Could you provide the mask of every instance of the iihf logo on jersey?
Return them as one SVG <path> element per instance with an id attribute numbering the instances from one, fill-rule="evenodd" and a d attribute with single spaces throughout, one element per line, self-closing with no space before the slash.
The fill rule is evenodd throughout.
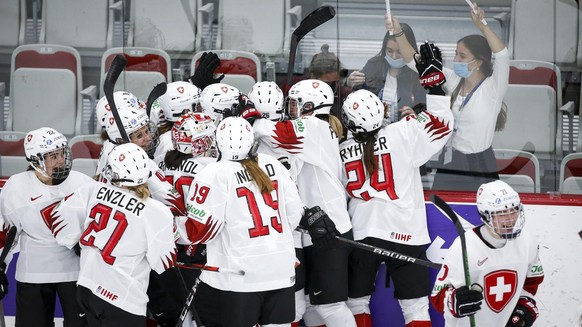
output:
<path id="1" fill-rule="evenodd" d="M 412 236 L 413 235 L 401 233 L 391 232 L 390 237 L 390 239 L 398 240 L 407 242 L 411 240 Z"/>
<path id="2" fill-rule="evenodd" d="M 115 301 L 117 298 L 118 300 L 118 295 L 117 295 L 101 286 L 98 286 L 96 290 L 96 293 L 101 296 L 110 299 L 111 301 Z"/>

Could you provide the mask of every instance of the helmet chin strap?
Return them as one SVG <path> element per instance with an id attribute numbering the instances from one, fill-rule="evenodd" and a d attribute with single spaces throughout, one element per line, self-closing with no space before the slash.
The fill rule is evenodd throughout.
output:
<path id="1" fill-rule="evenodd" d="M 315 106 L 314 108 L 307 110 L 303 110 L 301 111 L 301 115 L 308 114 L 315 111 L 321 108 L 327 107 L 331 107 L 333 105 L 331 104 L 322 104 L 324 105 Z"/>

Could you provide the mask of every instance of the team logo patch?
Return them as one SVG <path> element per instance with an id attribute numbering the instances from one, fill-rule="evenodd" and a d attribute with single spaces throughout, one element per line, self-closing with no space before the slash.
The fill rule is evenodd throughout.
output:
<path id="1" fill-rule="evenodd" d="M 228 91 L 228 87 L 224 86 L 222 88 L 221 86 L 221 90 L 223 93 L 227 93 Z"/>
<path id="2" fill-rule="evenodd" d="M 497 313 L 501 312 L 507 305 L 516 293 L 517 283 L 517 272 L 512 270 L 499 270 L 487 274 L 484 278 L 484 294 L 485 300 L 490 309 Z"/>
<path id="3" fill-rule="evenodd" d="M 359 104 L 356 102 L 355 102 L 352 107 L 355 111 L 356 110 L 359 108 Z"/>
<path id="4" fill-rule="evenodd" d="M 182 94 L 184 93 L 184 87 L 181 86 L 177 88 L 177 91 Z"/>
<path id="5" fill-rule="evenodd" d="M 27 135 L 27 142 L 30 142 L 33 136 L 34 135 L 31 134 Z"/>
<path id="6" fill-rule="evenodd" d="M 124 154 L 120 154 L 119 159 L 120 163 L 121 162 L 125 160 L 125 155 Z"/>
<path id="7" fill-rule="evenodd" d="M 113 125 L 114 121 L 114 117 L 110 117 L 109 120 L 109 124 L 112 125 Z"/>
<path id="8" fill-rule="evenodd" d="M 319 82 L 312 82 L 312 86 L 315 90 L 316 89 L 319 87 Z"/>
<path id="9" fill-rule="evenodd" d="M 110 106 L 111 105 L 107 104 L 106 103 L 105 108 L 107 111 L 111 111 Z"/>

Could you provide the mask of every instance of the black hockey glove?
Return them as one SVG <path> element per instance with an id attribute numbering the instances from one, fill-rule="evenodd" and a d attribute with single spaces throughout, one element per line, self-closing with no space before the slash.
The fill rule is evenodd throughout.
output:
<path id="1" fill-rule="evenodd" d="M 507 323 L 506 327 L 528 327 L 532 326 L 534 322 L 537 318 L 539 316 L 539 312 L 537 308 L 535 300 L 525 296 L 520 297 L 516 306 L 508 322 Z"/>
<path id="2" fill-rule="evenodd" d="M 6 265 L 3 261 L 0 265 L 0 300 L 2 300 L 8 292 L 8 285 L 9 285 L 7 277 L 5 272 L 6 268 Z"/>
<path id="3" fill-rule="evenodd" d="M 224 73 L 217 78 L 214 78 L 214 71 L 218 68 L 220 64 L 220 60 L 216 54 L 211 52 L 204 52 L 200 58 L 200 62 L 194 73 L 194 75 L 187 79 L 191 81 L 191 82 L 201 90 L 202 90 L 207 86 L 215 83 L 219 83 L 224 77 Z"/>
<path id="4" fill-rule="evenodd" d="M 470 289 L 466 286 L 464 286 L 454 289 L 449 299 L 448 307 L 453 316 L 458 317 L 463 317 L 471 315 L 480 310 L 483 298 L 483 293 L 482 295 L 483 288 L 478 284 L 473 284 Z"/>
<path id="5" fill-rule="evenodd" d="M 440 49 L 434 45 L 435 44 L 427 42 L 420 47 L 420 54 L 414 56 L 414 57 L 419 75 L 420 84 L 429 91 L 428 94 L 435 95 L 446 95 L 442 87 L 446 80 L 442 70 L 442 59 Z"/>
<path id="6" fill-rule="evenodd" d="M 258 110 L 255 108 L 255 104 L 245 95 L 243 93 L 239 93 L 238 104 L 233 105 L 233 116 L 239 116 L 243 118 L 248 121 L 252 126 L 256 119 L 260 119 L 262 117 Z"/>
<path id="7" fill-rule="evenodd" d="M 328 216 L 319 206 L 317 206 L 306 209 L 300 221 L 300 226 L 308 231 L 315 246 L 320 247 L 326 246 L 334 244 L 339 233 L 336 228 L 334 223 Z"/>

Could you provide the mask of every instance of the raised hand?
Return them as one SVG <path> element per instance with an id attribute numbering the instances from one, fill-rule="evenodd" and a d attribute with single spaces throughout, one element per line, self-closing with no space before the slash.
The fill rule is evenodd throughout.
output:
<path id="1" fill-rule="evenodd" d="M 440 49 L 433 44 L 426 41 L 425 44 L 421 45 L 419 53 L 414 57 L 419 75 L 420 84 L 429 91 L 429 94 L 436 95 L 445 95 L 442 86 L 446 81 L 445 77 L 442 70 L 442 58 Z"/>

